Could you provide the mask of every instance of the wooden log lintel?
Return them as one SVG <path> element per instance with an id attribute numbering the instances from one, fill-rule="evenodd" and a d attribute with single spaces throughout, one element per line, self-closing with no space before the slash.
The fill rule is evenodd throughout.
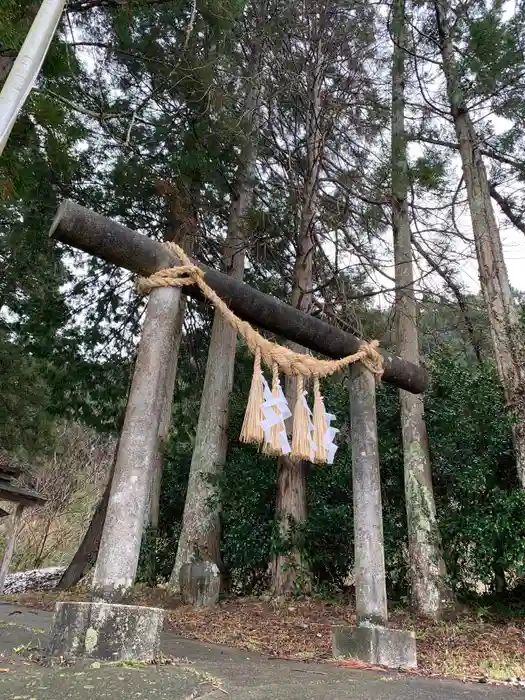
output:
<path id="1" fill-rule="evenodd" d="M 206 281 L 237 315 L 253 325 L 271 332 L 331 358 L 340 358 L 358 351 L 362 341 L 351 334 L 304 313 L 281 301 L 200 263 L 196 263 L 204 270 Z M 178 265 L 178 260 L 159 242 L 82 206 L 70 200 L 64 200 L 58 210 L 50 230 L 52 238 L 143 276 L 147 276 L 159 270 Z M 429 384 L 428 375 L 424 368 L 405 361 L 393 354 L 382 350 L 384 365 L 384 380 L 412 393 L 423 393 Z M 184 286 L 183 292 L 200 299 L 200 291 L 193 286 Z"/>

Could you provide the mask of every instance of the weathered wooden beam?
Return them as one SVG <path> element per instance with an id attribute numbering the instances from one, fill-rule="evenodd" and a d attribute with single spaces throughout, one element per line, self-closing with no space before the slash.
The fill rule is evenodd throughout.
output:
<path id="1" fill-rule="evenodd" d="M 8 482 L 2 481 L 0 483 L 0 500 L 8 501 L 21 504 L 29 507 L 43 505 L 47 500 L 41 496 L 36 492 L 32 490 L 17 487 Z"/>
<path id="2" fill-rule="evenodd" d="M 206 281 L 237 315 L 252 324 L 332 358 L 340 358 L 358 351 L 361 341 L 356 337 L 309 315 L 303 313 L 276 298 L 258 291 L 248 285 L 200 264 L 206 275 Z M 177 259 L 160 243 L 90 210 L 70 200 L 64 200 L 60 206 L 50 229 L 50 237 L 138 274 L 146 276 L 164 268 L 178 265 Z M 388 352 L 382 351 L 385 369 L 384 380 L 412 393 L 423 393 L 428 385 L 428 373 L 421 367 L 415 366 Z M 184 286 L 182 291 L 200 299 L 200 292 L 194 286 Z"/>

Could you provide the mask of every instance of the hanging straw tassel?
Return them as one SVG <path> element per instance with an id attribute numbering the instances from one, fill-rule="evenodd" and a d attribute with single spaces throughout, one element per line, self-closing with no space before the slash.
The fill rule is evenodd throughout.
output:
<path id="1" fill-rule="evenodd" d="M 319 464 L 327 464 L 327 455 L 325 439 L 326 433 L 328 428 L 326 416 L 326 412 L 322 396 L 320 390 L 320 380 L 318 376 L 314 376 L 314 399 L 313 418 L 312 420 L 314 428 L 313 435 L 313 440 L 316 445 L 315 462 Z"/>
<path id="2" fill-rule="evenodd" d="M 247 405 L 240 437 L 240 441 L 244 443 L 257 444 L 261 444 L 264 439 L 264 432 L 261 423 L 263 417 L 261 408 L 263 403 L 263 385 L 261 367 L 261 353 L 259 348 L 256 348 L 255 355 L 253 375 Z"/>
<path id="3" fill-rule="evenodd" d="M 303 393 L 304 389 L 303 384 L 303 376 L 298 374 L 297 381 L 297 395 L 293 417 L 292 458 L 300 460 L 310 460 L 312 456 L 312 452 L 309 431 L 309 419 L 308 408 L 304 400 Z"/>
<path id="4" fill-rule="evenodd" d="M 279 433 L 283 430 L 283 422 L 282 420 L 271 427 L 270 434 L 270 442 L 264 442 L 261 452 L 266 455 L 271 456 L 280 456 L 283 454 L 279 437 Z M 279 369 L 277 363 L 273 363 L 272 368 L 272 395 L 275 399 L 279 397 Z M 273 410 L 279 417 L 281 414 L 279 408 L 274 405 Z"/>

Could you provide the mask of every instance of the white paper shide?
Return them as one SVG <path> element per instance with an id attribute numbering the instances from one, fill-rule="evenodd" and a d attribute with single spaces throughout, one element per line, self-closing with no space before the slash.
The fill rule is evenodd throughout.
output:
<path id="1" fill-rule="evenodd" d="M 264 431 L 265 435 L 265 442 L 271 443 L 271 431 L 273 426 L 278 425 L 279 429 L 278 436 L 282 454 L 286 455 L 291 453 L 291 449 L 287 435 L 284 421 L 292 415 L 279 382 L 278 385 L 278 395 L 274 396 L 263 374 L 262 376 L 264 391 L 264 401 L 261 407 L 263 418 L 260 424 Z"/>
<path id="2" fill-rule="evenodd" d="M 264 388 L 263 393 L 264 399 L 261 409 L 263 417 L 260 424 L 265 434 L 265 442 L 270 444 L 272 427 L 279 425 L 278 437 L 282 454 L 287 455 L 291 453 L 291 449 L 286 430 L 285 422 L 292 414 L 280 383 L 278 381 L 278 393 L 275 397 L 265 377 L 261 374 Z M 334 441 L 335 436 L 340 430 L 330 425 L 337 417 L 325 411 L 327 429 L 324 435 L 324 443 L 326 454 L 326 460 L 329 465 L 333 464 L 335 455 L 338 448 Z M 307 392 L 304 391 L 301 399 L 306 409 L 308 417 L 308 436 L 310 447 L 310 460 L 314 461 L 317 450 L 317 446 L 313 439 L 314 426 L 312 420 L 312 412 L 307 401 Z"/>

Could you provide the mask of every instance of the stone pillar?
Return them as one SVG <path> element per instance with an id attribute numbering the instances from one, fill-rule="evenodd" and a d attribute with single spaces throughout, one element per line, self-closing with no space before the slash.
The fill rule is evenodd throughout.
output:
<path id="1" fill-rule="evenodd" d="M 195 561 L 190 563 L 186 563 L 182 565 L 179 573 L 179 585 L 182 603 L 192 605 L 196 607 L 203 606 L 213 606 L 217 604 L 219 600 L 221 589 L 221 575 L 218 567 L 214 562 L 208 561 Z"/>
<path id="2" fill-rule="evenodd" d="M 17 503 L 15 506 L 11 516 L 7 538 L 6 547 L 0 567 L 0 594 L 3 593 L 6 578 L 8 574 L 14 550 L 18 530 L 21 518 L 24 508 L 23 504 Z"/>
<path id="3" fill-rule="evenodd" d="M 152 290 L 150 294 L 122 431 L 120 440 L 108 507 L 93 580 L 94 600 L 118 601 L 134 583 L 139 557 L 146 510 L 149 505 L 149 499 L 158 445 L 159 433 L 168 369 L 169 350 L 174 341 L 181 292 L 179 288 L 161 288 Z"/>
<path id="4" fill-rule="evenodd" d="M 376 412 L 375 378 L 360 362 L 351 366 L 350 397 L 354 532 L 356 610 L 358 624 L 365 623 L 385 625 L 388 619 L 385 574 L 382 508 Z"/>
<path id="5" fill-rule="evenodd" d="M 356 606 L 357 627 L 337 626 L 332 627 L 332 644 L 334 657 L 355 658 L 365 663 L 395 668 L 403 667 L 412 668 L 417 667 L 415 634 L 410 631 L 387 629 L 387 609 L 382 512 L 375 393 L 375 377 L 360 363 L 351 366 L 350 397 L 352 456 Z"/>
<path id="6" fill-rule="evenodd" d="M 154 661 L 160 656 L 160 639 L 165 613 L 163 609 L 96 602 L 57 602 L 55 608 L 47 654 L 50 659 L 60 658 L 64 660 L 72 660 L 90 658 L 111 661 Z"/>

